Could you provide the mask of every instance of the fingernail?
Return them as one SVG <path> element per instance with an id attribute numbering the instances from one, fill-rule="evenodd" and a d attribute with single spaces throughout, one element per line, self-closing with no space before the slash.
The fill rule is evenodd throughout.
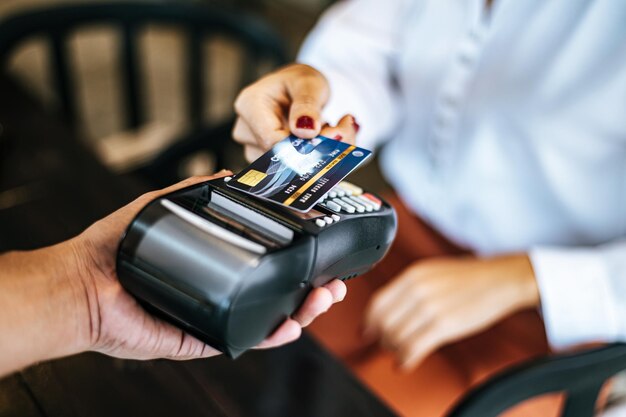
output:
<path id="1" fill-rule="evenodd" d="M 353 116 L 352 121 L 353 127 L 356 133 L 357 131 L 357 134 L 360 129 L 360 125 L 357 122 L 355 118 Z"/>
<path id="2" fill-rule="evenodd" d="M 340 141 L 342 141 L 343 137 L 342 135 L 338 134 L 334 136 L 333 139 Z"/>
<path id="3" fill-rule="evenodd" d="M 314 129 L 314 121 L 312 117 L 308 116 L 301 116 L 297 119 L 296 123 L 296 127 L 302 129 Z"/>

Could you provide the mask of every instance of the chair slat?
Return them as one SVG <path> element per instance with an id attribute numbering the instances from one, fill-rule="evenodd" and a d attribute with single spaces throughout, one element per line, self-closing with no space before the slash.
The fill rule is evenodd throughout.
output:
<path id="1" fill-rule="evenodd" d="M 58 32 L 54 32 L 50 34 L 49 41 L 50 65 L 51 77 L 59 103 L 62 116 L 68 122 L 72 124 L 77 120 L 75 92 L 70 78 L 71 74 L 69 59 L 67 39 L 66 33 Z"/>
<path id="2" fill-rule="evenodd" d="M 187 47 L 187 90 L 189 119 L 193 127 L 198 127 L 202 124 L 204 111 L 204 95 L 205 91 L 204 74 L 206 64 L 202 48 L 203 44 L 203 37 L 201 32 L 195 28 L 191 28 L 188 32 Z"/>
<path id="3" fill-rule="evenodd" d="M 600 383 L 594 387 L 590 387 L 585 389 L 581 389 L 577 391 L 568 392 L 564 407 L 562 417 L 590 417 L 594 416 L 598 397 L 604 384 Z"/>
<path id="4" fill-rule="evenodd" d="M 124 107 L 126 110 L 126 128 L 131 129 L 137 128 L 144 120 L 142 101 L 142 92 L 140 76 L 140 67 L 139 58 L 137 50 L 138 34 L 138 26 L 125 21 L 121 29 L 121 56 L 120 63 L 123 76 L 123 88 L 122 95 L 124 98 Z"/>
<path id="5" fill-rule="evenodd" d="M 250 84 L 256 80 L 257 76 L 258 55 L 256 51 L 248 47 L 242 50 L 243 56 L 240 75 L 240 85 L 245 86 Z"/>

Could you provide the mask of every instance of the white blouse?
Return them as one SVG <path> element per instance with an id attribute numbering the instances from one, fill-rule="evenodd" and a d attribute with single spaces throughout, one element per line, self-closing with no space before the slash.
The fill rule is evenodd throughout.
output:
<path id="1" fill-rule="evenodd" d="M 485 0 L 351 0 L 338 3 L 326 13 L 303 46 L 299 60 L 317 68 L 329 79 L 332 94 L 324 117 L 333 122 L 346 113 L 354 114 L 362 127 L 357 144 L 372 148 L 386 142 L 381 157 L 383 172 L 409 207 L 454 241 L 484 255 L 520 251 L 529 252 L 540 288 L 544 319 L 550 343 L 557 348 L 590 341 L 626 340 L 626 2 L 611 0 L 496 0 L 491 10 L 484 9 Z"/>

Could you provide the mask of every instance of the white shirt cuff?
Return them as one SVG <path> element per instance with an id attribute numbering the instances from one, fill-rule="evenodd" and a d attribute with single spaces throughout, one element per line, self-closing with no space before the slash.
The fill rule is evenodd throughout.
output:
<path id="1" fill-rule="evenodd" d="M 542 247 L 536 247 L 531 250 L 529 255 L 533 266 L 540 293 L 542 310 L 548 341 L 553 348 L 560 349 L 583 343 L 614 340 L 618 337 L 619 325 L 616 308 L 611 289 L 609 270 L 601 255 L 592 249 L 573 249 Z"/>

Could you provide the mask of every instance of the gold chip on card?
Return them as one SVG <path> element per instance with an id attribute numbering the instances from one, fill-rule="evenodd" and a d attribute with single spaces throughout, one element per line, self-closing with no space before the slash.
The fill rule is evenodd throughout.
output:
<path id="1" fill-rule="evenodd" d="M 265 178 L 267 177 L 267 174 L 256 170 L 251 169 L 239 178 L 236 180 L 239 182 L 252 187 L 257 185 L 259 183 Z"/>

